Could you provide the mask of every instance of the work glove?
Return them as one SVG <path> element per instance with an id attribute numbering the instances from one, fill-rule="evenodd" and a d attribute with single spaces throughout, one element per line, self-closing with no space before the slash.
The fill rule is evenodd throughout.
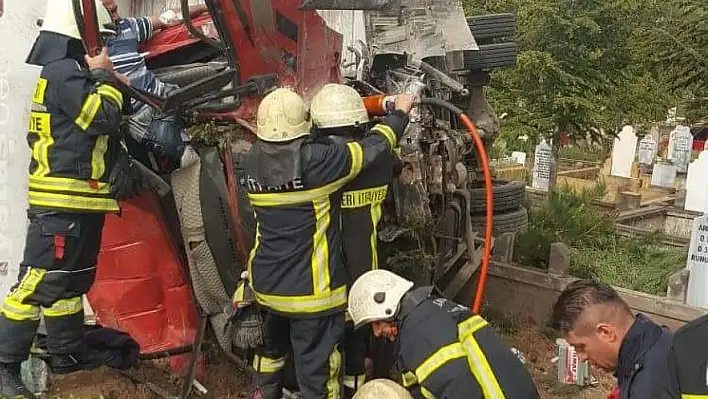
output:
<path id="1" fill-rule="evenodd" d="M 244 349 L 252 348 L 256 348 L 262 345 L 264 340 L 264 333 L 263 329 L 264 320 L 261 311 L 256 302 L 254 293 L 250 286 L 248 278 L 248 272 L 244 271 L 238 284 L 232 300 L 232 313 L 226 326 L 225 329 L 233 327 L 233 336 L 234 344 Z"/>
<path id="2" fill-rule="evenodd" d="M 135 197 L 144 191 L 147 187 L 141 175 L 135 166 L 132 159 L 122 147 L 118 153 L 117 158 L 109 176 L 109 180 L 111 196 L 117 200 L 126 200 Z"/>

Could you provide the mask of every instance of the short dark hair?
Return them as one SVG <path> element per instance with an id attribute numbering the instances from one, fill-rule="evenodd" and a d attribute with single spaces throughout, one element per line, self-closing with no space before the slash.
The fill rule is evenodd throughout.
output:
<path id="1" fill-rule="evenodd" d="M 591 306 L 603 304 L 615 306 L 626 313 L 631 314 L 631 310 L 627 304 L 619 295 L 616 290 L 607 284 L 585 279 L 587 280 L 578 280 L 568 285 L 561 294 L 553 307 L 550 325 L 555 329 L 560 331 L 567 332 L 574 329 L 576 323 L 585 310 Z"/>

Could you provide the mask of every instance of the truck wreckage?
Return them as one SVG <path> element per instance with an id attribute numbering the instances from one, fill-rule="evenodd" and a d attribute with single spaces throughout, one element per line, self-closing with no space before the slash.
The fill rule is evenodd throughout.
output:
<path id="1" fill-rule="evenodd" d="M 499 120 L 485 98 L 484 86 L 489 84 L 489 69 L 515 64 L 516 46 L 499 40 L 515 34 L 515 19 L 512 13 L 466 19 L 460 0 L 278 0 L 205 0 L 209 13 L 190 19 L 187 0 L 182 0 L 183 24 L 160 31 L 140 49 L 147 54 L 148 66 L 161 80 L 181 87 L 164 99 L 133 91 L 133 95 L 165 114 L 181 115 L 187 122 L 193 149 L 190 162 L 154 185 L 159 188 L 122 204 L 122 216 L 107 216 L 96 282 L 87 296 L 99 324 L 128 332 L 141 344 L 141 358 L 170 357 L 173 369 L 185 377 L 179 397 L 190 395 L 207 326 L 229 358 L 246 370 L 248 353 L 235 346 L 227 323 L 233 310 L 231 300 L 255 236 L 255 220 L 243 186 L 241 160 L 255 138 L 252 122 L 260 97 L 279 85 L 292 87 L 308 100 L 326 83 L 343 82 L 357 89 L 362 95 L 412 93 L 429 100 L 412 112 L 410 125 L 400 143 L 403 171 L 390 190 L 379 227 L 380 247 L 393 269 L 400 254 L 416 254 L 414 262 L 405 255 L 405 264 L 415 263 L 415 270 L 397 270 L 423 284 L 435 283 L 449 297 L 455 297 L 481 267 L 484 243 L 485 209 L 482 163 L 471 136 L 454 112 L 430 105 L 441 99 L 467 111 L 486 147 L 491 145 L 499 129 Z M 523 186 L 494 181 L 495 210 L 518 215 L 514 225 L 524 225 L 526 213 L 521 204 Z M 96 23 L 92 0 L 73 0 L 76 14 L 87 49 L 98 46 L 90 34 Z M 150 150 L 128 143 L 133 156 L 147 166 L 152 164 Z M 175 397 L 157 387 L 151 387 L 163 397 Z"/>

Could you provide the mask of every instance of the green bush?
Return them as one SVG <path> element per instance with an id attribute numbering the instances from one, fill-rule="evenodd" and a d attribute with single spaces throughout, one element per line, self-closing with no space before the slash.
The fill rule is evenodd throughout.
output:
<path id="1" fill-rule="evenodd" d="M 529 229 L 517 237 L 515 252 L 515 261 L 524 265 L 547 268 L 551 243 L 564 242 L 571 250 L 571 275 L 582 278 L 591 278 L 625 288 L 660 295 L 665 294 L 669 276 L 685 266 L 686 250 L 667 247 L 659 243 L 658 237 L 625 238 L 615 231 L 615 214 L 606 214 L 591 204 L 592 200 L 602 197 L 605 190 L 601 184 L 592 190 L 576 191 L 566 186 L 562 186 L 549 193 L 546 199 L 537 208 L 529 207 Z"/>

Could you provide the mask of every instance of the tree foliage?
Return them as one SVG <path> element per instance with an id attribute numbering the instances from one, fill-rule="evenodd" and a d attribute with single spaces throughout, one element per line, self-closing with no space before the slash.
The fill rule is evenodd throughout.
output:
<path id="1" fill-rule="evenodd" d="M 677 96 L 692 96 L 701 80 L 699 74 L 692 68 L 690 73 L 679 72 L 687 66 L 677 61 L 686 55 L 672 54 L 670 66 L 657 49 L 679 52 L 676 45 L 668 47 L 651 32 L 656 30 L 659 22 L 663 24 L 692 12 L 673 10 L 683 4 L 692 4 L 699 0 L 679 0 L 660 3 L 656 0 L 465 0 L 466 11 L 470 14 L 515 12 L 517 16 L 519 53 L 517 67 L 494 72 L 488 95 L 498 114 L 507 114 L 502 123 L 502 139 L 513 140 L 520 136 L 528 136 L 534 145 L 538 136 L 552 137 L 561 133 L 577 138 L 616 133 L 623 124 L 645 125 L 665 119 L 667 110 L 676 105 Z M 708 17 L 700 20 L 682 21 L 683 25 L 708 25 Z M 671 75 L 681 74 L 687 81 L 680 81 Z M 677 25 L 672 25 L 670 31 L 684 30 Z M 701 40 L 708 41 L 708 27 Z M 665 18 L 668 9 L 675 13 Z M 699 44 L 698 33 L 693 41 Z M 706 7 L 692 5 L 693 9 Z M 663 35 L 666 40 L 672 35 Z"/>

